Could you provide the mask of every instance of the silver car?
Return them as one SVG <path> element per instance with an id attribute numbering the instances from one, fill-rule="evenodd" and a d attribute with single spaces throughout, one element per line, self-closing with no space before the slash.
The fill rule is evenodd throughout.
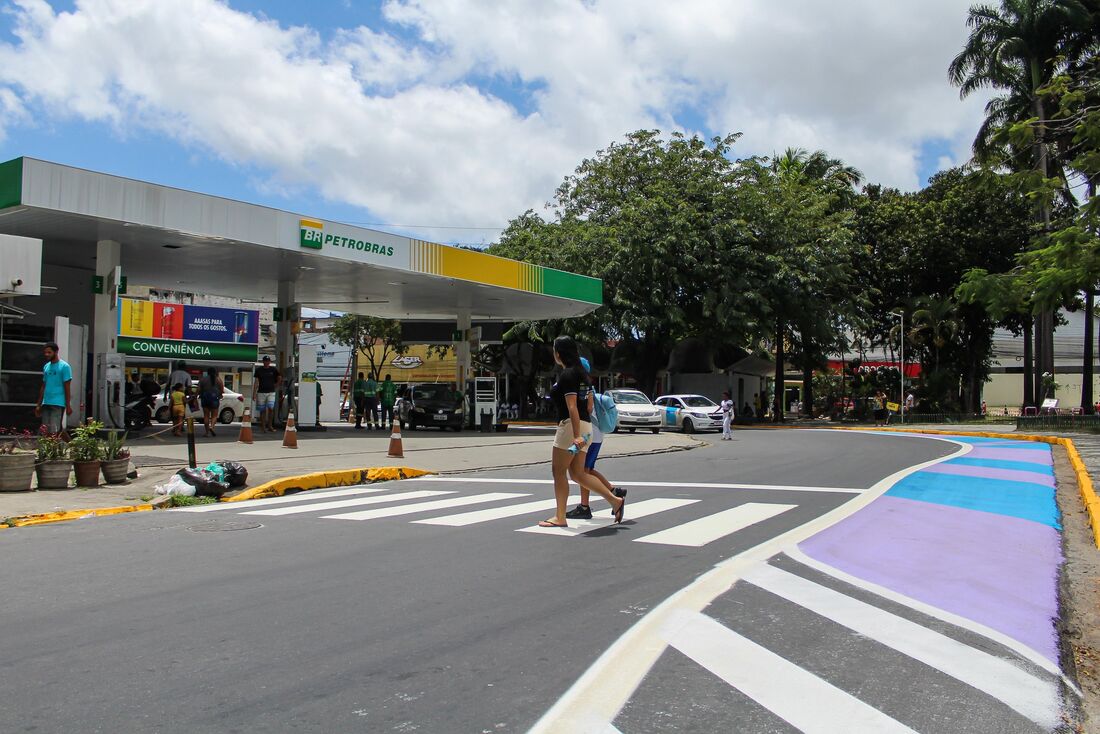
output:
<path id="1" fill-rule="evenodd" d="M 629 389 L 613 389 L 605 392 L 614 400 L 618 414 L 618 420 L 615 431 L 626 430 L 633 433 L 639 428 L 647 429 L 654 433 L 658 433 L 661 425 L 661 412 L 649 399 L 645 394 L 637 390 Z"/>
<path id="2" fill-rule="evenodd" d="M 722 413 L 719 405 L 705 396 L 692 394 L 660 396 L 654 403 L 662 411 L 664 418 L 663 425 L 668 428 L 679 428 L 685 433 L 692 433 L 698 430 L 720 430 L 722 426 Z"/>

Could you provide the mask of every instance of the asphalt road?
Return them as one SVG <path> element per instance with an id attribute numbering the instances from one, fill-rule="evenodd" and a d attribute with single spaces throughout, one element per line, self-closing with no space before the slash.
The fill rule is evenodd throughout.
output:
<path id="1" fill-rule="evenodd" d="M 893 472 L 952 453 L 948 443 L 897 436 L 801 431 L 740 431 L 733 442 L 716 442 L 697 450 L 600 462 L 605 475 L 629 488 L 626 524 L 574 528 L 571 534 L 527 531 L 550 511 L 508 509 L 552 498 L 550 485 L 485 479 L 547 480 L 547 467 L 463 477 L 458 481 L 410 481 L 336 493 L 306 493 L 287 500 L 194 514 L 175 510 L 0 532 L 0 618 L 3 622 L 0 693 L 4 732 L 526 732 L 621 634 L 649 610 L 725 559 L 836 509 Z M 723 704 L 705 707 L 706 717 L 740 717 L 739 731 L 790 731 L 790 727 L 743 696 L 727 690 L 718 678 L 685 673 L 683 659 L 670 649 L 616 722 L 624 733 L 651 731 L 715 731 L 723 726 L 692 711 L 698 696 Z M 822 639 L 803 614 L 757 588 L 740 586 L 716 605 L 729 617 L 780 617 L 804 638 Z M 879 655 L 866 671 L 878 677 L 896 660 Z M 945 682 L 923 670 L 912 679 L 931 689 Z M 960 711 L 974 701 L 961 693 L 950 700 Z M 1017 720 L 997 731 L 1032 731 Z M 691 484 L 762 485 L 758 488 L 695 486 Z M 843 675 L 858 676 L 859 664 L 848 662 Z M 1000 710 L 982 698 L 982 714 Z M 798 655 L 798 635 L 784 641 Z M 597 519 L 610 515 L 605 505 L 595 507 Z M 972 730 L 938 725 L 928 731 Z"/>

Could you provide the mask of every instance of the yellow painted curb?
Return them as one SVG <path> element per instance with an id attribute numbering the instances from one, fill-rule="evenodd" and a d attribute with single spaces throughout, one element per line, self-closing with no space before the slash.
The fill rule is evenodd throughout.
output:
<path id="1" fill-rule="evenodd" d="M 153 510 L 154 506 L 150 504 L 141 505 L 109 507 L 36 514 L 17 517 L 7 519 L 4 524 L 0 524 L 0 528 L 33 526 L 78 519 L 86 517 L 103 516 Z"/>
<path id="2" fill-rule="evenodd" d="M 1078 488 L 1088 515 L 1096 547 L 1100 549 L 1100 500 L 1086 467 L 1072 439 L 1063 437 L 1011 433 L 973 432 L 963 432 L 933 429 L 921 429 L 857 427 L 837 427 L 829 430 L 880 431 L 938 435 L 971 436 L 1016 440 L 1023 440 L 1064 446 L 1077 480 Z"/>
<path id="3" fill-rule="evenodd" d="M 318 472 L 282 478 L 259 485 L 229 498 L 225 498 L 223 502 L 233 502 L 282 496 L 292 491 L 304 491 L 354 485 L 373 482 L 406 479 L 431 474 L 429 471 L 407 467 L 373 467 L 367 468 Z"/>

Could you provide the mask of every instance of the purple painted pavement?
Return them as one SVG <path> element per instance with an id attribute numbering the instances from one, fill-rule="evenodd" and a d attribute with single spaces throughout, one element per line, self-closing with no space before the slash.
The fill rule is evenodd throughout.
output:
<path id="1" fill-rule="evenodd" d="M 1051 451 L 1042 451 L 1031 449 L 996 448 L 983 446 L 976 446 L 965 455 L 970 458 L 993 459 L 1000 459 L 1047 465 L 1053 465 Z"/>
<path id="2" fill-rule="evenodd" d="M 957 464 L 946 462 L 925 468 L 921 472 L 991 479 L 1033 483 L 1054 488 L 1054 476 L 1025 471 Z"/>
<path id="3" fill-rule="evenodd" d="M 1057 664 L 1057 639 L 1053 621 L 1057 616 L 1057 571 L 1062 560 L 1059 532 L 1047 525 L 1018 518 L 884 495 L 850 517 L 802 543 L 799 548 L 812 557 L 857 577 L 993 628 L 1027 645 Z"/>

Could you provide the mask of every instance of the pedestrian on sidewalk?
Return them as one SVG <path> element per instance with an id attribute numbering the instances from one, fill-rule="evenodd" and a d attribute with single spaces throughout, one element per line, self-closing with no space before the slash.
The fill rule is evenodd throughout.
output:
<path id="1" fill-rule="evenodd" d="M 170 403 L 170 394 L 172 386 L 179 382 L 182 386 L 185 393 L 189 393 L 192 386 L 191 374 L 187 370 L 186 362 L 179 361 L 169 375 L 168 381 L 166 382 L 164 395 L 167 403 Z"/>
<path id="2" fill-rule="evenodd" d="M 385 429 L 387 426 L 392 431 L 394 420 L 394 406 L 396 401 L 397 391 L 396 385 L 392 382 L 392 378 L 390 374 L 386 374 L 383 382 L 380 387 L 379 391 L 381 403 L 381 419 L 380 428 Z"/>
<path id="3" fill-rule="evenodd" d="M 70 365 L 59 357 L 59 344 L 51 341 L 44 345 L 43 354 L 47 361 L 43 368 L 43 377 L 34 414 L 40 418 L 41 424 L 49 434 L 58 435 L 63 429 L 65 416 L 72 415 L 71 398 L 71 389 L 72 373 Z"/>
<path id="4" fill-rule="evenodd" d="M 587 451 L 584 466 L 585 472 L 601 483 L 617 497 L 626 497 L 626 490 L 614 487 L 604 475 L 594 468 L 601 450 L 605 437 L 596 421 L 592 421 L 592 438 Z M 580 495 L 580 502 L 577 507 L 566 513 L 567 519 L 592 519 L 590 504 L 590 490 L 581 484 Z M 589 416 L 593 417 L 594 407 L 594 393 L 589 390 L 588 403 Z M 580 361 L 586 372 L 590 374 L 590 365 L 587 358 L 581 357 Z"/>
<path id="5" fill-rule="evenodd" d="M 356 418 L 355 429 L 363 429 L 362 421 L 367 408 L 368 384 L 363 372 L 359 372 L 358 377 L 353 386 L 353 399 Z"/>
<path id="6" fill-rule="evenodd" d="M 202 408 L 204 420 L 205 436 L 217 436 L 214 427 L 217 418 L 222 398 L 224 394 L 224 384 L 215 367 L 209 367 L 199 380 L 200 403 Z"/>
<path id="7" fill-rule="evenodd" d="M 173 421 L 173 435 L 178 436 L 183 436 L 183 425 L 186 407 L 187 396 L 184 391 L 184 387 L 181 382 L 177 382 L 171 387 L 170 397 L 171 413 Z"/>
<path id="8" fill-rule="evenodd" d="M 260 417 L 261 431 L 268 433 L 274 433 L 276 393 L 282 380 L 279 370 L 272 365 L 270 356 L 263 356 L 262 365 L 254 370 L 254 390 L 253 397 L 256 407 L 256 411 Z"/>
<path id="9" fill-rule="evenodd" d="M 592 433 L 592 426 L 589 416 L 589 378 L 581 363 L 576 343 L 571 336 L 559 336 L 554 343 L 554 360 L 563 371 L 552 388 L 550 397 L 557 414 L 559 422 L 552 450 L 552 469 L 556 507 L 555 517 L 539 522 L 540 528 L 568 527 L 566 513 L 571 479 L 579 485 L 604 497 L 611 505 L 616 523 L 622 522 L 625 506 L 625 497 L 619 497 L 592 476 L 587 473 L 584 466 Z"/>
<path id="10" fill-rule="evenodd" d="M 873 413 L 876 426 L 881 426 L 885 424 L 886 416 L 886 395 L 880 388 L 876 393 L 873 399 Z"/>
<path id="11" fill-rule="evenodd" d="M 373 371 L 368 374 L 366 381 L 366 409 L 368 424 L 368 430 L 373 430 L 376 426 L 380 428 L 381 424 L 379 412 L 379 405 L 380 391 L 379 384 L 375 378 L 375 374 Z"/>
<path id="12" fill-rule="evenodd" d="M 722 414 L 722 440 L 732 440 L 732 435 L 731 424 L 734 417 L 734 403 L 731 398 L 730 391 L 723 391 L 720 406 Z"/>

